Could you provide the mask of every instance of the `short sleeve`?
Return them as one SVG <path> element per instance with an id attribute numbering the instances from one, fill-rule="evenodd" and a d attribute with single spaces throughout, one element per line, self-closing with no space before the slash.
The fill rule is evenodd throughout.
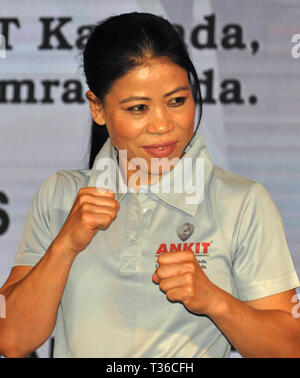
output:
<path id="1" fill-rule="evenodd" d="M 235 231 L 236 235 L 236 245 L 233 263 L 233 274 L 240 299 L 244 301 L 256 299 L 282 292 L 299 286 L 299 280 L 292 261 L 285 234 L 283 222 L 278 210 L 266 189 L 258 182 L 252 184 L 243 202 L 242 207 Z"/>
<path id="2" fill-rule="evenodd" d="M 35 193 L 32 200 L 25 222 L 20 242 L 13 266 L 24 265 L 33 266 L 37 264 L 47 250 L 53 240 L 50 230 L 50 205 L 53 200 L 53 194 L 57 179 L 57 174 L 55 174 L 43 182 L 43 183 Z"/>

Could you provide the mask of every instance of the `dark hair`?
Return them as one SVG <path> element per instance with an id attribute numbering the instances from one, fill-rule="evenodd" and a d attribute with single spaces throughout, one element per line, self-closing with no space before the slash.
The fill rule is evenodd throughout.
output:
<path id="1" fill-rule="evenodd" d="M 132 69 L 142 64 L 147 59 L 162 57 L 166 57 L 174 63 L 187 71 L 195 102 L 200 108 L 196 132 L 200 123 L 202 112 L 202 102 L 199 81 L 195 68 L 190 58 L 182 38 L 168 20 L 152 14 L 133 12 L 110 17 L 95 25 L 83 51 L 83 65 L 86 81 L 89 88 L 97 97 L 102 102 L 115 81 L 126 74 Z M 92 120 L 92 127 L 90 143 L 89 169 L 91 169 L 96 155 L 102 147 L 109 135 L 106 126 L 99 126 Z"/>

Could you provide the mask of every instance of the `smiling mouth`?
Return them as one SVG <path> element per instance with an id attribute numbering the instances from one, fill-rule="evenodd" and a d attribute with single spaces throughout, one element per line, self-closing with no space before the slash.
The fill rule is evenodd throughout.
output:
<path id="1" fill-rule="evenodd" d="M 155 148 L 162 149 L 175 144 L 178 142 L 176 141 L 167 141 L 169 142 L 158 143 L 145 146 L 142 147 L 146 148 Z"/>
<path id="2" fill-rule="evenodd" d="M 145 146 L 143 146 L 144 150 L 152 156 L 157 157 L 165 157 L 169 155 L 175 150 L 177 143 L 177 141 L 170 141 L 172 142 L 168 142 L 153 144 Z"/>

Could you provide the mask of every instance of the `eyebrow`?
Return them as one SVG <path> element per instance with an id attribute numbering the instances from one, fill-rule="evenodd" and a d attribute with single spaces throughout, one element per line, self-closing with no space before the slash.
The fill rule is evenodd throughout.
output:
<path id="1" fill-rule="evenodd" d="M 149 100 L 151 99 L 147 97 L 137 96 L 131 96 L 119 102 L 119 104 L 122 104 L 130 101 L 143 100 Z M 189 87 L 185 86 L 181 86 L 165 94 L 164 93 L 164 97 L 167 97 L 179 91 L 184 90 L 189 90 Z"/>

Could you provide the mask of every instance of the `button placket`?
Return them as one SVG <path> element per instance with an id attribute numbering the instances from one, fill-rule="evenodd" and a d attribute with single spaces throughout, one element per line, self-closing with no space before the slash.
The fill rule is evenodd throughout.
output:
<path id="1" fill-rule="evenodd" d="M 140 242 L 141 244 L 143 230 L 142 213 L 138 199 L 136 194 L 129 194 L 127 206 L 127 216 L 125 220 L 125 239 L 126 241 L 121 252 L 120 271 L 123 274 L 135 274 L 139 272 L 140 268 L 140 263 L 139 261 L 141 253 L 140 248 Z"/>
<path id="2" fill-rule="evenodd" d="M 155 207 L 155 202 L 148 196 L 141 196 L 143 205 L 142 213 L 143 217 L 144 227 L 148 225 L 149 225 L 150 222 L 153 214 L 153 211 Z"/>
<path id="3" fill-rule="evenodd" d="M 144 238 L 145 234 L 147 231 L 147 226 L 150 224 L 156 203 L 149 192 L 145 193 L 142 192 L 137 194 L 131 192 L 128 196 L 127 211 L 125 223 L 125 243 L 121 252 L 121 257 L 120 272 L 125 274 L 128 273 L 141 273 L 141 265 L 143 257 L 142 257 L 144 249 L 148 242 Z"/>
<path id="4" fill-rule="evenodd" d="M 128 209 L 126 227 L 126 235 L 125 235 L 127 239 L 133 242 L 136 242 L 139 238 L 141 231 L 140 227 L 142 220 L 140 205 L 136 195 L 131 195 L 128 204 Z"/>

